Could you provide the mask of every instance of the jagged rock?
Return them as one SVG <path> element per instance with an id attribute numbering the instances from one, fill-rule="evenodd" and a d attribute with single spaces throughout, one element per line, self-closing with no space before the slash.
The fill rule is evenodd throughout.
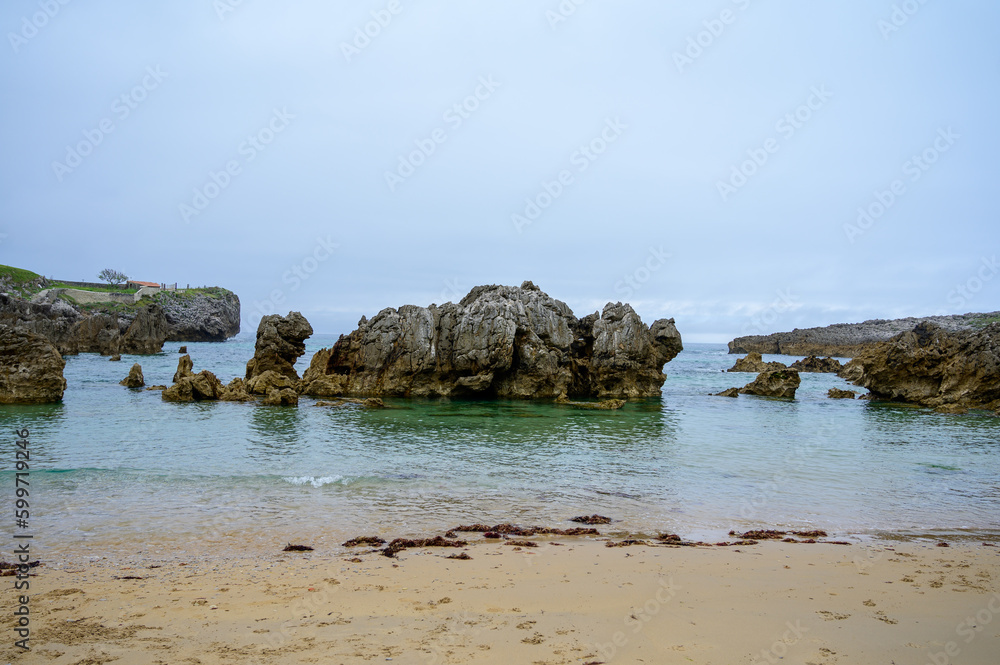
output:
<path id="1" fill-rule="evenodd" d="M 146 387 L 146 391 L 162 391 L 167 389 L 167 386 L 163 385 L 156 385 L 152 386 Z"/>
<path id="2" fill-rule="evenodd" d="M 833 388 L 828 391 L 828 397 L 832 399 L 855 399 L 857 395 L 856 391 L 845 390 Z"/>
<path id="3" fill-rule="evenodd" d="M 298 381 L 299 377 L 294 368 L 295 361 L 305 353 L 305 341 L 313 334 L 313 329 L 306 319 L 298 312 L 290 312 L 288 316 L 269 315 L 262 318 L 258 327 L 254 356 L 247 364 L 246 378 L 247 382 L 268 371 L 273 371 L 294 381 Z"/>
<path id="4" fill-rule="evenodd" d="M 168 324 L 162 308 L 158 305 L 151 303 L 139 309 L 134 319 L 122 336 L 120 346 L 122 353 L 133 354 L 154 354 L 160 352 L 168 334 Z"/>
<path id="5" fill-rule="evenodd" d="M 225 387 L 219 397 L 220 401 L 239 402 L 245 402 L 256 401 L 256 398 L 250 394 L 243 379 L 237 376 Z"/>
<path id="6" fill-rule="evenodd" d="M 713 395 L 714 396 L 720 396 L 734 398 L 738 398 L 740 392 L 739 388 L 734 387 Z"/>
<path id="7" fill-rule="evenodd" d="M 949 404 L 936 407 L 934 410 L 939 413 L 957 415 L 963 415 L 969 413 L 969 409 L 965 407 L 954 404 Z"/>
<path id="8" fill-rule="evenodd" d="M 193 374 L 193 365 L 190 356 L 186 355 L 179 359 L 177 371 L 174 376 L 174 385 L 164 390 L 161 396 L 164 401 L 179 402 L 186 402 L 219 400 L 226 388 L 212 372 L 205 370 L 197 374 Z"/>
<path id="9" fill-rule="evenodd" d="M 290 389 L 296 389 L 298 382 L 291 379 L 273 370 L 268 370 L 244 382 L 247 392 L 254 395 L 267 395 L 273 387 L 279 390 Z"/>
<path id="10" fill-rule="evenodd" d="M 140 364 L 136 363 L 132 367 L 127 377 L 120 382 L 120 385 L 133 389 L 140 388 L 145 386 L 143 372 Z"/>
<path id="11" fill-rule="evenodd" d="M 834 356 L 839 357 L 855 357 L 873 345 L 886 341 L 901 333 L 912 330 L 918 323 L 928 321 L 950 331 L 973 330 L 982 328 L 998 318 L 1000 311 L 984 314 L 976 313 L 890 320 L 871 320 L 855 324 L 837 324 L 825 327 L 802 329 L 765 335 L 754 335 L 737 338 L 729 343 L 729 354 L 741 354 L 756 351 L 767 354 Z"/>
<path id="12" fill-rule="evenodd" d="M 743 358 L 738 359 L 733 367 L 726 372 L 736 372 L 759 373 L 774 370 L 785 369 L 788 367 L 782 363 L 775 361 L 765 363 L 762 358 L 761 354 L 757 352 L 751 352 Z"/>
<path id="13" fill-rule="evenodd" d="M 293 406 L 298 404 L 299 397 L 297 392 L 289 388 L 280 389 L 275 387 L 271 387 L 261 404 L 268 406 Z"/>
<path id="14" fill-rule="evenodd" d="M 842 366 L 842 368 L 837 372 L 837 376 L 846 380 L 852 383 L 856 383 L 862 377 L 864 370 L 862 364 L 855 359 L 853 359 Z"/>
<path id="15" fill-rule="evenodd" d="M 193 362 L 189 355 L 185 355 L 179 359 L 178 367 L 173 377 L 173 382 L 176 383 L 182 378 L 193 374 Z"/>
<path id="16" fill-rule="evenodd" d="M 29 403 L 48 403 L 61 401 L 66 387 L 66 381 L 63 375 L 65 362 L 56 348 L 41 335 L 0 324 L 0 403 L 10 404 Z"/>
<path id="17" fill-rule="evenodd" d="M 771 397 L 795 398 L 795 393 L 801 382 L 798 372 L 788 369 L 774 370 L 763 372 L 751 383 L 740 390 L 740 394 L 744 394 Z"/>
<path id="18" fill-rule="evenodd" d="M 178 350 L 179 355 L 180 354 L 187 354 L 188 352 L 187 346 L 180 346 Z"/>
<path id="19" fill-rule="evenodd" d="M 921 323 L 908 332 L 900 334 L 889 341 L 875 345 L 853 360 L 862 368 L 862 374 L 854 383 L 870 390 L 875 399 L 906 402 L 933 408 L 950 406 L 996 410 L 1000 405 L 1000 323 L 994 323 L 978 331 L 950 332 L 932 323 Z"/>
<path id="20" fill-rule="evenodd" d="M 363 407 L 371 409 L 383 409 L 387 408 L 383 401 L 378 398 L 368 398 L 363 400 L 362 405 Z"/>
<path id="21" fill-rule="evenodd" d="M 843 367 L 839 361 L 831 357 L 822 358 L 813 355 L 793 363 L 790 368 L 800 372 L 813 373 L 838 373 Z"/>
<path id="22" fill-rule="evenodd" d="M 116 355 L 112 355 L 109 359 L 109 361 L 114 362 L 120 362 L 122 359 L 120 354 L 114 354 Z"/>
<path id="23" fill-rule="evenodd" d="M 551 399 L 561 397 L 620 398 L 658 396 L 665 377 L 662 366 L 682 350 L 681 339 L 672 319 L 658 321 L 648 328 L 629 305 L 609 303 L 601 314 L 594 313 L 578 320 L 566 304 L 550 297 L 529 281 L 519 288 L 504 286 L 476 286 L 461 302 L 429 307 L 406 306 L 386 309 L 371 319 L 361 318 L 358 329 L 314 356 L 299 388 L 303 394 L 328 397 L 341 395 L 422 397 L 429 396 Z"/>
<path id="24" fill-rule="evenodd" d="M 203 289 L 171 291 L 161 291 L 152 298 L 163 308 L 168 326 L 167 340 L 178 342 L 221 342 L 240 333 L 241 308 L 239 298 L 230 291 L 216 287 Z"/>

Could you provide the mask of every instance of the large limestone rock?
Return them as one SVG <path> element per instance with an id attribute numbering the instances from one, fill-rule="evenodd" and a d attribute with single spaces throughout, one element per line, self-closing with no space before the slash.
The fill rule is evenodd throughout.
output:
<path id="1" fill-rule="evenodd" d="M 868 389 L 875 399 L 901 401 L 934 408 L 953 406 L 961 408 L 984 408 L 994 410 L 1000 407 L 1000 323 L 994 323 L 980 330 L 951 332 L 931 323 L 922 323 L 888 341 L 874 346 L 857 357 L 850 365 L 855 373 L 860 366 L 860 375 L 853 383 Z"/>
<path id="2" fill-rule="evenodd" d="M 122 336 L 119 352 L 129 354 L 154 354 L 160 352 L 169 332 L 169 325 L 161 307 L 156 304 L 148 304 L 140 309 Z"/>
<path id="3" fill-rule="evenodd" d="M 300 312 L 290 312 L 288 316 L 269 315 L 262 318 L 258 327 L 254 357 L 247 363 L 246 378 L 248 382 L 270 370 L 297 382 L 300 378 L 294 369 L 295 361 L 305 353 L 305 342 L 313 333 L 312 327 Z M 267 394 L 265 389 L 262 394 Z"/>
<path id="4" fill-rule="evenodd" d="M 162 392 L 161 397 L 164 401 L 175 402 L 186 402 L 219 400 L 224 393 L 226 389 L 221 382 L 212 372 L 205 370 L 197 374 L 192 372 L 192 363 L 189 356 L 184 356 L 179 360 L 177 372 L 174 377 L 174 384 Z"/>
<path id="5" fill-rule="evenodd" d="M 236 294 L 224 289 L 215 287 L 206 289 L 174 291 L 163 291 L 152 297 L 163 308 L 169 327 L 167 337 L 167 341 L 194 342 L 221 342 L 240 333 L 240 302 Z"/>
<path id="6" fill-rule="evenodd" d="M 136 363 L 132 367 L 127 377 L 120 382 L 120 385 L 133 389 L 144 387 L 145 385 L 142 369 L 140 364 Z"/>
<path id="7" fill-rule="evenodd" d="M 764 363 L 762 356 L 759 352 L 753 351 L 743 358 L 738 359 L 734 365 L 728 372 L 738 372 L 759 373 L 772 370 L 787 369 L 786 365 L 776 361 Z"/>
<path id="8" fill-rule="evenodd" d="M 790 368 L 800 372 L 813 373 L 838 373 L 842 368 L 841 362 L 831 357 L 823 358 L 813 355 L 793 363 Z"/>
<path id="9" fill-rule="evenodd" d="M 745 394 L 770 397 L 794 398 L 797 389 L 801 382 L 798 372 L 788 369 L 782 370 L 772 370 L 763 372 L 752 382 L 739 391 L 740 394 Z"/>
<path id="10" fill-rule="evenodd" d="M 304 376 L 299 392 L 316 396 L 362 396 L 524 398 L 591 397 L 612 398 L 659 396 L 665 378 L 662 367 L 682 350 L 682 342 L 672 320 L 660 320 L 647 327 L 628 304 L 608 304 L 602 312 L 577 319 L 566 304 L 548 296 L 529 281 L 519 287 L 485 286 L 475 287 L 461 302 L 427 307 L 407 306 L 385 309 L 369 321 L 362 317 L 358 329 L 316 354 Z"/>
<path id="11" fill-rule="evenodd" d="M 62 374 L 66 363 L 55 347 L 43 337 L 31 332 L 0 324 L 0 403 L 12 404 L 23 403 L 48 403 L 61 401 L 66 387 L 66 381 Z"/>

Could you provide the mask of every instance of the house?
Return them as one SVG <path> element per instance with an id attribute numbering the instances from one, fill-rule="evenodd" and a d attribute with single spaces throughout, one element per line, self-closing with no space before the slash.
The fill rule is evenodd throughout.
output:
<path id="1" fill-rule="evenodd" d="M 140 289 L 146 287 L 157 288 L 161 288 L 161 283 L 148 282 L 142 281 L 133 280 L 129 280 L 126 284 L 127 288 L 133 288 Z"/>

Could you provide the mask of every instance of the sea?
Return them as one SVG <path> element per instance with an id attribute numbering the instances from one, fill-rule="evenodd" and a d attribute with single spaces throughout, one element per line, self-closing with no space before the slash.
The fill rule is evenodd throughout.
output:
<path id="1" fill-rule="evenodd" d="M 157 391 L 131 390 L 119 385 L 134 362 L 141 363 L 147 385 L 170 383 L 178 361 L 178 343 L 166 343 L 160 355 L 123 357 L 121 363 L 93 354 L 66 357 L 67 391 L 60 405 L 0 406 L 0 430 L 5 438 L 0 496 L 15 506 L 16 430 L 29 430 L 29 522 L 18 530 L 9 509 L 9 531 L 32 534 L 33 551 L 46 557 L 159 555 L 184 557 L 237 552 L 254 555 L 292 542 L 329 550 L 355 535 L 432 536 L 463 523 L 507 523 L 569 528 L 573 517 L 598 514 L 614 519 L 601 532 L 618 536 L 652 536 L 663 532 L 711 542 L 726 540 L 728 532 L 762 528 L 826 530 L 832 539 L 1000 539 L 1000 418 L 985 412 L 949 416 L 905 405 L 827 398 L 829 388 L 855 388 L 832 374 L 804 374 L 795 400 L 710 395 L 752 381 L 753 375 L 724 372 L 736 361 L 723 345 L 691 344 L 667 366 L 662 398 L 631 401 L 620 411 L 584 410 L 549 402 L 386 399 L 387 409 L 318 406 L 305 396 L 296 408 L 234 403 L 166 403 Z M 186 343 L 197 371 L 209 369 L 225 382 L 242 375 L 253 352 L 254 338 L 243 336 L 221 343 Z M 334 336 L 314 336 L 296 368 L 301 374 L 316 351 L 337 341 Z M 766 356 L 787 363 L 797 358 Z"/>

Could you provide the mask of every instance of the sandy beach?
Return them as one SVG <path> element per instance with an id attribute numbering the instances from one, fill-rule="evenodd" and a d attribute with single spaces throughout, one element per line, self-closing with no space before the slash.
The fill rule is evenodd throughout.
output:
<path id="1" fill-rule="evenodd" d="M 407 549 L 392 560 L 367 548 L 248 557 L 213 555 L 188 560 L 142 554 L 130 561 L 74 560 L 47 562 L 30 581 L 31 653 L 16 650 L 9 630 L 2 661 L 61 664 L 338 663 L 383 662 L 430 665 L 449 663 L 796 663 L 995 664 L 1000 650 L 1000 548 L 977 543 L 936 547 L 933 542 L 883 542 L 843 545 L 772 542 L 732 547 L 607 546 L 602 540 L 580 537 L 534 537 L 537 547 L 521 547 L 471 534 L 468 548 Z M 2 609 L 9 627 L 16 597 L 6 591 Z M 469 560 L 446 558 L 465 551 Z"/>

